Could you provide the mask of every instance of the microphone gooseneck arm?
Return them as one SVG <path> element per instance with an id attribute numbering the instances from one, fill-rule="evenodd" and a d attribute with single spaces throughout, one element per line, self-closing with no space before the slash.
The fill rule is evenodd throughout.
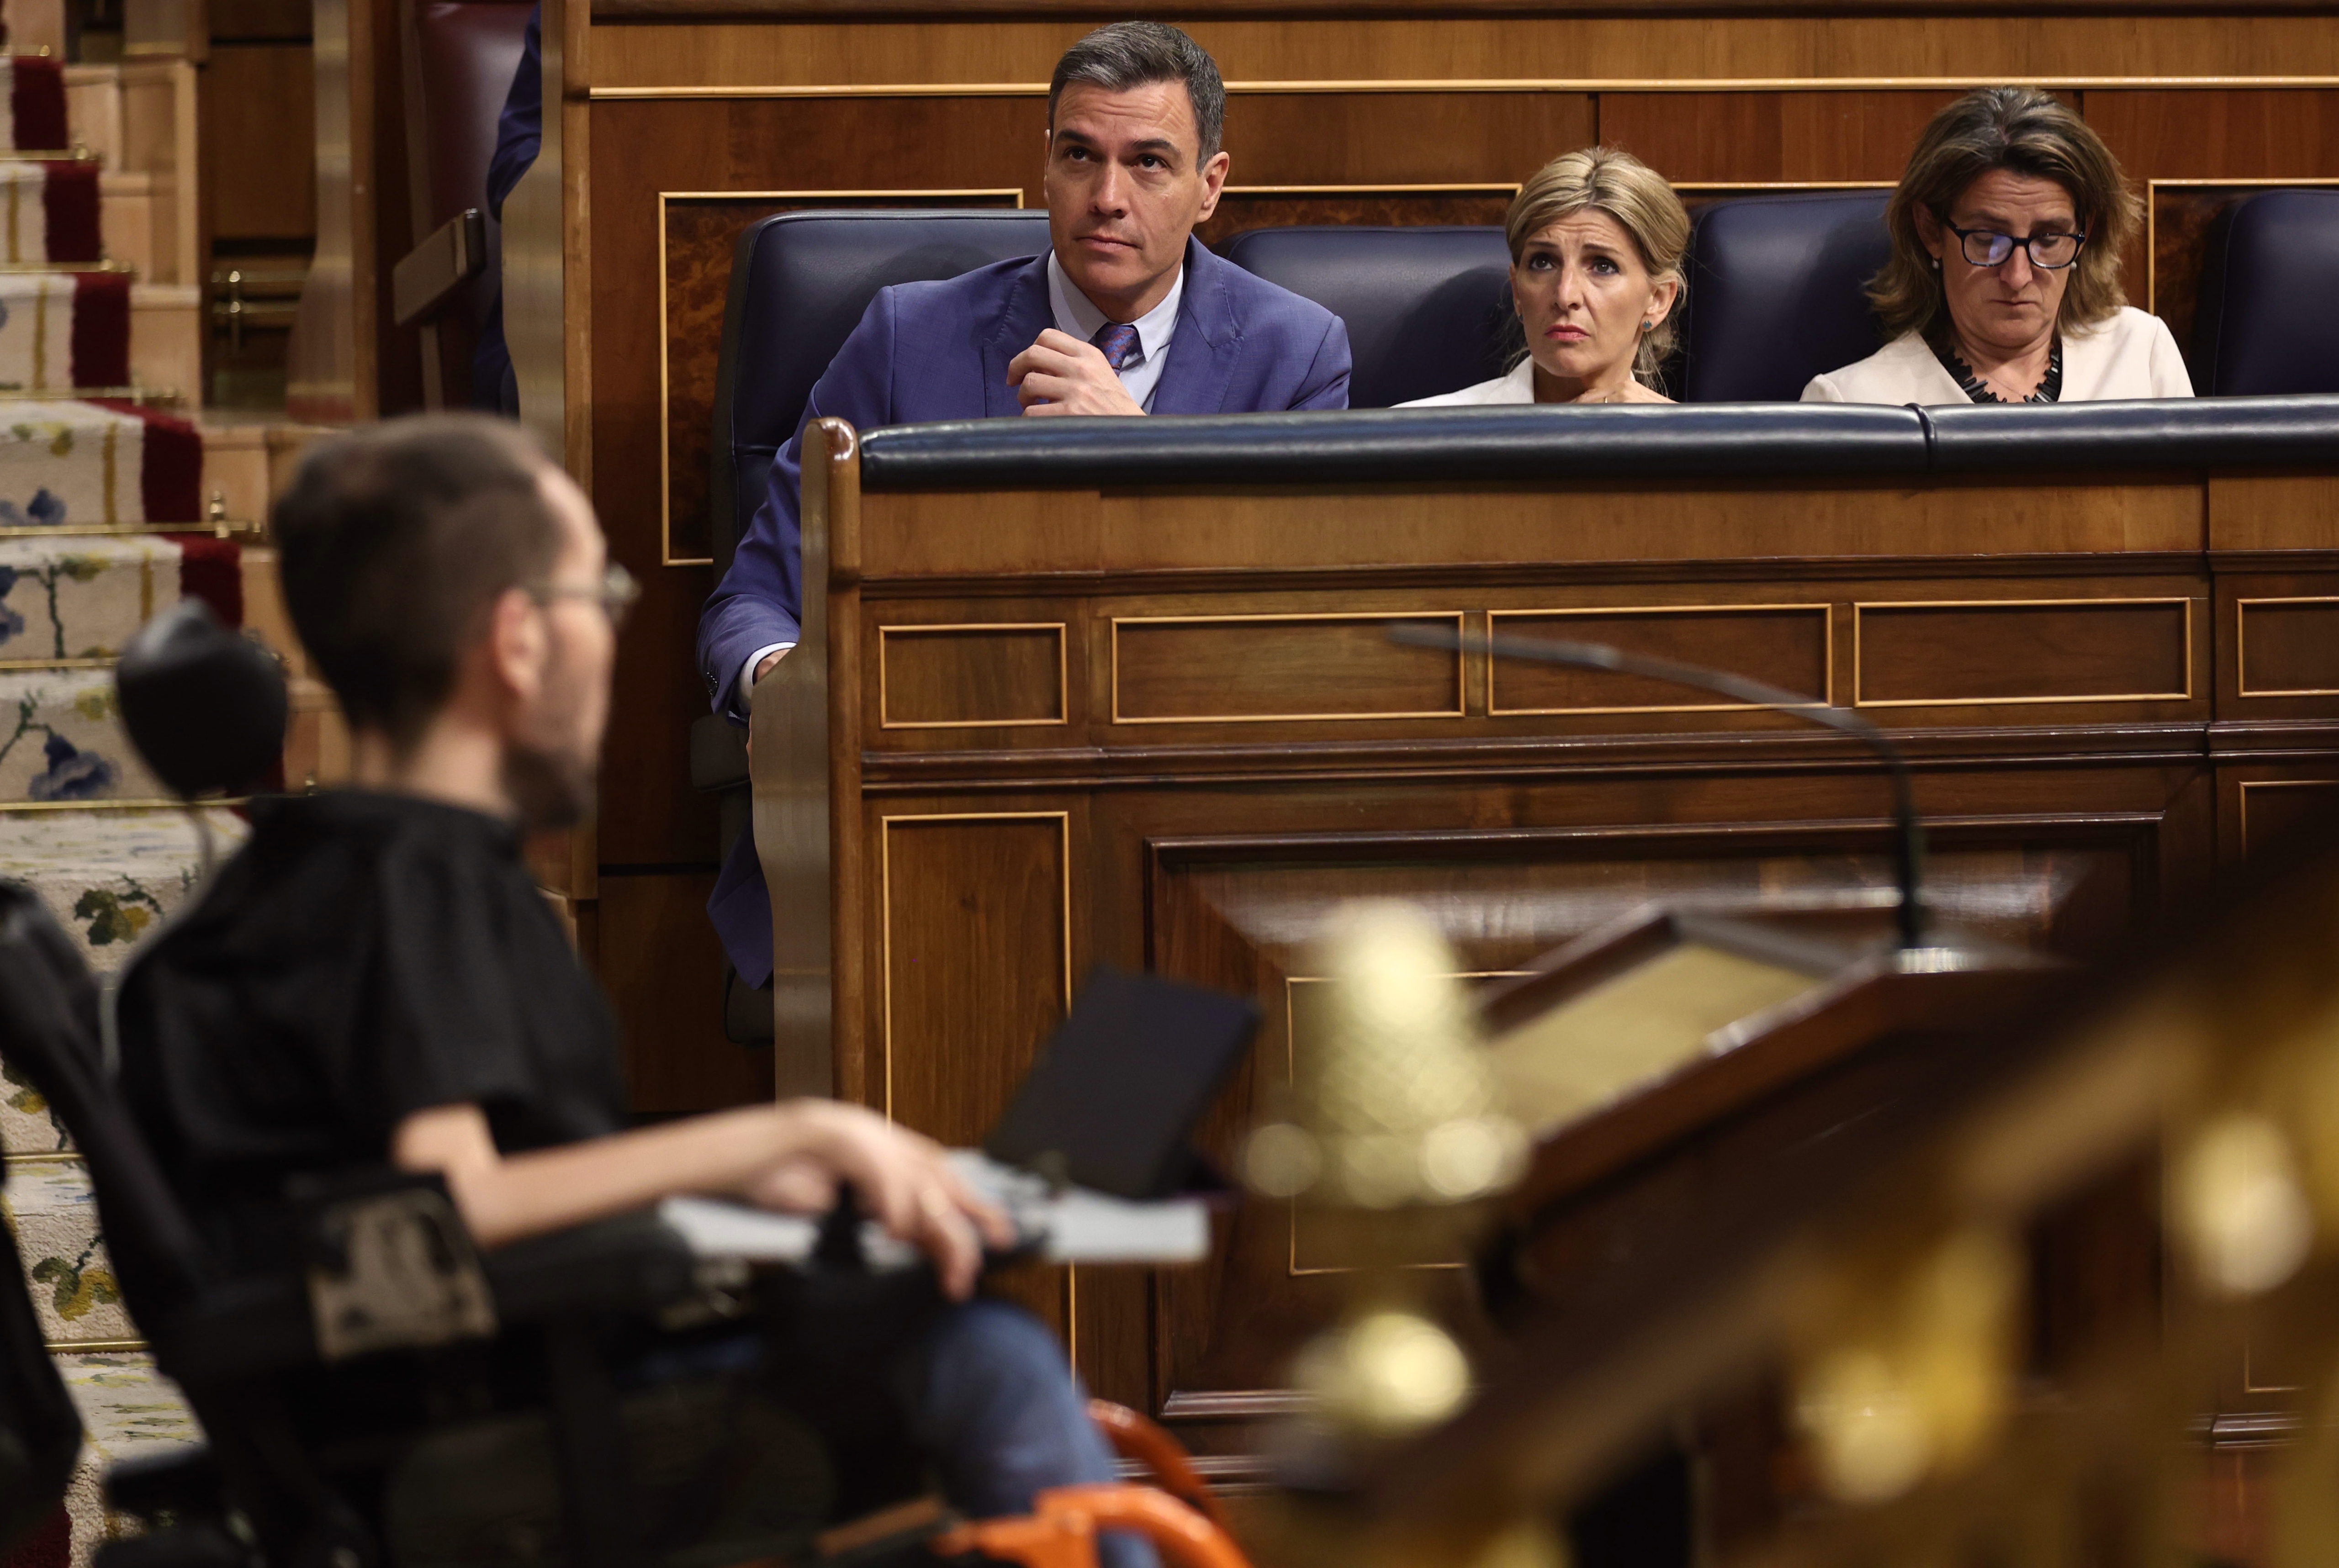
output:
<path id="1" fill-rule="evenodd" d="M 1389 640 L 1405 645 L 1461 651 L 1484 650 L 1489 656 L 1637 676 L 1719 695 L 1752 705 L 1786 714 L 1851 736 L 1873 752 L 1884 764 L 1893 792 L 1899 942 L 1903 950 L 1923 947 L 1923 911 L 1919 899 L 1924 848 L 1922 825 L 1915 809 L 1910 772 L 1899 750 L 1874 724 L 1851 711 L 1752 679 L 1672 659 L 1627 652 L 1604 644 L 1570 640 L 1550 640 L 1492 634 L 1472 636 L 1440 626 L 1409 623 L 1390 627 Z"/>

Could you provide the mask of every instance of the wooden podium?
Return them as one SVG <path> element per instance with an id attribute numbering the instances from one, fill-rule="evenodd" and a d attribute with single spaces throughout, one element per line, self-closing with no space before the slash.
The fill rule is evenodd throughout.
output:
<path id="1" fill-rule="evenodd" d="M 1257 998 L 1268 1020 L 1253 1058 L 1202 1133 L 1220 1161 L 1310 1044 L 1307 941 L 1332 905 L 1354 895 L 1403 896 L 1433 910 L 1469 971 L 1498 984 L 1636 908 L 1869 895 L 1890 884 L 1886 785 L 1872 758 L 1840 736 L 1629 677 L 1489 665 L 1476 653 L 1392 645 L 1396 621 L 1589 640 L 1735 671 L 1858 709 L 1890 727 L 1915 767 L 1936 907 L 1977 939 L 2087 960 L 2113 952 L 2139 917 L 2197 894 L 2220 862 L 2339 796 L 2339 690 L 2324 650 L 2339 645 L 2338 479 L 2314 473 L 2125 466 L 2118 471 L 1530 478 L 1437 482 L 1337 478 L 1177 483 L 1094 475 L 1041 485 L 891 478 L 847 426 L 822 420 L 805 431 L 803 643 L 755 695 L 755 838 L 775 900 L 781 1085 L 833 1089 L 949 1142 L 980 1138 L 1090 964 L 1146 969 Z M 1209 1266 L 1150 1276 L 1081 1272 L 1034 1287 L 1097 1392 L 1166 1417 L 1197 1447 L 1241 1452 L 1255 1417 L 1283 1408 L 1282 1356 L 1337 1303 L 1344 1268 L 1284 1208 L 1252 1204 L 1231 1217 Z M 1613 1156 L 1554 1156 L 1552 1198 L 1593 1188 L 1686 1122 L 1640 1129 L 1617 1111 Z"/>

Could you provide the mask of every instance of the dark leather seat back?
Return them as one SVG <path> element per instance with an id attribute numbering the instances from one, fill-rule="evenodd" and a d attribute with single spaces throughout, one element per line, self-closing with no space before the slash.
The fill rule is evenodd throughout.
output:
<path id="1" fill-rule="evenodd" d="M 813 388 L 881 289 L 899 283 L 952 278 L 1001 261 L 1040 254 L 1050 243 L 1044 212 L 961 210 L 869 210 L 792 212 L 758 222 L 743 232 L 735 249 L 713 418 L 711 497 L 715 564 L 718 581 L 765 494 L 770 463 L 795 430 Z"/>
<path id="2" fill-rule="evenodd" d="M 1865 359 L 1881 346 L 1881 334 L 1862 291 L 1890 253 L 1882 218 L 1890 192 L 1881 190 L 1753 196 L 1714 201 L 1695 213 L 1688 264 L 1687 315 L 1680 397 L 1694 403 L 1796 399 L 1812 377 Z"/>
<path id="3" fill-rule="evenodd" d="M 2191 369 L 2196 392 L 2205 396 L 2273 395 L 2339 392 L 2339 315 L 2330 305 L 2339 288 L 2339 189 L 2281 189 L 2256 192 L 2232 202 L 2216 216 L 2206 249 L 2195 326 Z"/>
<path id="4" fill-rule="evenodd" d="M 406 110 L 412 245 L 469 207 L 487 211 L 486 177 L 496 143 L 499 114 L 518 65 L 534 0 L 405 0 Z M 488 291 L 474 279 L 468 299 L 436 318 L 437 358 L 446 407 L 468 406 L 472 360 Z M 498 227 L 489 216 L 487 281 L 499 276 Z"/>
<path id="5" fill-rule="evenodd" d="M 1450 392 L 1504 373 L 1513 350 L 1523 348 L 1512 307 L 1508 281 L 1509 257 L 1501 229 L 1493 227 L 1297 227 L 1249 231 L 1237 235 L 1224 247 L 1227 257 L 1248 271 L 1329 309 L 1347 324 L 1354 364 L 1349 407 L 1384 408 L 1417 398 Z"/>

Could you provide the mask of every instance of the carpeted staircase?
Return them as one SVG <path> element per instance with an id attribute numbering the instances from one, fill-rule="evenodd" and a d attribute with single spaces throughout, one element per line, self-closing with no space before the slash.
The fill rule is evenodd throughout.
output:
<path id="1" fill-rule="evenodd" d="M 170 801 L 132 750 L 119 722 L 110 664 L 143 619 L 183 597 L 204 598 L 230 623 L 271 619 L 272 563 L 230 525 L 258 520 L 301 433 L 246 426 L 213 430 L 166 406 L 198 395 L 202 372 L 188 181 L 123 165 L 123 148 L 154 138 L 124 132 L 125 117 L 190 126 L 192 74 L 183 60 L 83 67 L 20 54 L 0 66 L 0 875 L 32 885 L 100 973 L 110 973 L 199 886 L 204 831 Z M 121 1524 L 102 1506 L 98 1481 L 113 1461 L 199 1438 L 183 1402 L 154 1371 L 119 1295 L 82 1160 L 37 1094 L 0 1062 L 0 1212 L 14 1229 L 47 1336 L 84 1417 L 88 1438 L 67 1505 L 0 1568 L 78 1568 Z M 232 809 L 212 806 L 202 816 L 219 853 L 230 853 L 244 830 Z M 195 166 L 191 147 L 170 152 L 182 176 Z M 138 97 L 161 91 L 163 113 Z"/>

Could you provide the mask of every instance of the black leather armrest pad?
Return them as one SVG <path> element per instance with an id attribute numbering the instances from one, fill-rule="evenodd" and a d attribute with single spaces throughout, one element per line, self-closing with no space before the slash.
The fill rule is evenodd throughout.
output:
<path id="1" fill-rule="evenodd" d="M 498 1321 L 508 1326 L 574 1313 L 649 1312 L 686 1297 L 697 1288 L 697 1262 L 682 1238 L 646 1211 L 528 1239 L 481 1256 Z M 321 1359 L 305 1279 L 291 1274 L 243 1279 L 206 1291 L 153 1332 L 159 1363 L 166 1373 L 186 1383 L 216 1384 L 259 1376 L 318 1363 Z"/>
<path id="2" fill-rule="evenodd" d="M 482 1256 L 499 1319 L 508 1325 L 582 1311 L 650 1311 L 685 1298 L 697 1289 L 697 1261 L 682 1238 L 646 1210 L 517 1242 Z"/>

